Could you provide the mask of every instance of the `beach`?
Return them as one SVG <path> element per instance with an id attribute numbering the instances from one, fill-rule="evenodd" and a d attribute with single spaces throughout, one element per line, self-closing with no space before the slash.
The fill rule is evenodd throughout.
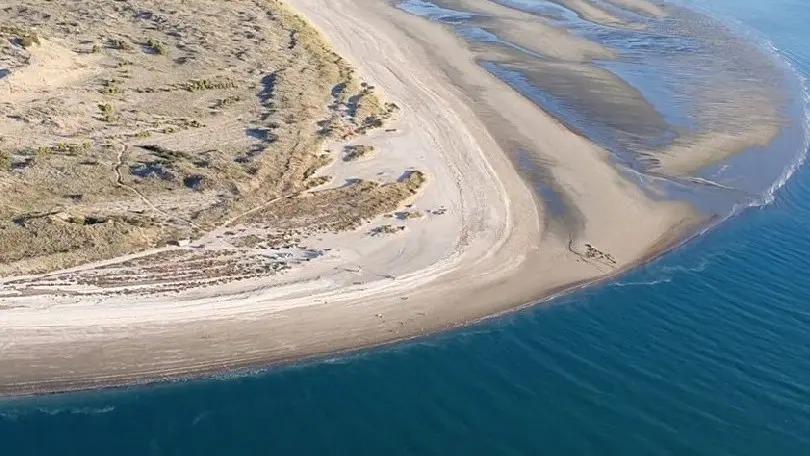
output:
<path id="1" fill-rule="evenodd" d="M 331 163 L 317 172 L 335 183 L 384 176 L 401 183 L 418 170 L 425 182 L 395 202 L 396 208 L 351 229 L 309 235 L 307 247 L 324 254 L 314 259 L 297 259 L 282 273 L 202 287 L 151 293 L 147 284 L 136 294 L 105 293 L 98 284 L 50 284 L 47 277 L 84 274 L 153 254 L 188 249 L 214 249 L 217 234 L 236 229 L 273 200 L 258 205 L 185 245 L 160 248 L 76 266 L 64 271 L 11 277 L 15 287 L 0 297 L 0 395 L 28 394 L 133 384 L 247 369 L 389 344 L 480 321 L 619 274 L 675 246 L 708 222 L 708 218 L 686 203 L 651 194 L 618 167 L 606 150 L 571 130 L 477 64 L 475 52 L 445 26 L 409 14 L 384 2 L 293 0 L 285 2 L 314 26 L 328 43 L 386 101 L 399 107 L 386 126 L 346 140 L 328 141 L 323 147 L 334 150 L 353 145 L 373 146 L 374 157 Z M 545 177 L 565 208 L 563 215 L 552 214 L 525 176 L 518 172 L 513 154 L 517 148 L 544 164 Z M 578 55 L 599 50 L 580 47 L 565 34 L 548 34 L 543 37 L 558 52 Z"/>
<path id="2" fill-rule="evenodd" d="M 266 454 L 592 454 L 789 455 L 810 453 L 810 286 L 810 172 L 804 164 L 810 148 L 810 9 L 806 0 L 420 0 L 275 3 L 262 0 L 143 0 L 60 2 L 21 0 L 0 7 L 0 350 L 1 372 L 0 435 L 5 455 Z M 586 261 L 615 253 L 587 236 L 589 214 L 559 168 L 569 158 L 551 124 L 570 132 L 655 203 L 686 202 L 710 225 L 684 231 L 684 243 L 663 243 L 643 264 L 630 264 L 551 291 L 550 280 L 574 280 L 566 253 L 549 260 L 560 237 L 591 245 Z M 600 219 L 600 231 L 622 230 L 638 221 Z M 579 188 L 604 187 L 607 176 L 588 174 Z M 461 239 L 470 216 L 486 222 Z M 453 181 L 451 167 L 480 179 Z M 508 209 L 507 202 L 526 197 L 526 210 Z M 509 240 L 522 220 L 525 239 Z M 521 105 L 504 87 L 535 106 Z"/>

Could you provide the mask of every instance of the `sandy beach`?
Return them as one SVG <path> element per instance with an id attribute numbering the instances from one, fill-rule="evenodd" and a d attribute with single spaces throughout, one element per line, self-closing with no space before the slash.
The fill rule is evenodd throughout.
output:
<path id="1" fill-rule="evenodd" d="M 0 394 L 28 394 L 131 384 L 225 372 L 382 345 L 464 325 L 528 305 L 578 286 L 612 277 L 674 246 L 707 220 L 687 204 L 652 196 L 613 164 L 608 152 L 574 133 L 478 65 L 473 51 L 446 27 L 406 13 L 385 2 L 344 0 L 287 0 L 287 4 L 310 22 L 342 58 L 375 90 L 380 99 L 398 106 L 397 113 L 382 127 L 351 138 L 327 140 L 321 147 L 332 151 L 358 145 L 373 147 L 374 153 L 357 159 L 337 160 L 318 170 L 315 176 L 329 176 L 329 182 L 317 190 L 340 189 L 345 181 L 383 179 L 401 187 L 380 187 L 401 196 L 389 200 L 396 206 L 354 228 L 304 235 L 309 250 L 323 253 L 316 258 L 294 257 L 283 274 L 261 275 L 220 284 L 152 293 L 146 283 L 139 294 L 114 293 L 84 282 L 59 283 L 65 277 L 99 276 L 107 267 L 132 263 L 149 255 L 219 248 L 223 232 L 250 228 L 251 217 L 269 207 L 273 214 L 284 214 L 284 197 L 252 203 L 228 221 L 181 246 L 166 246 L 56 271 L 11 276 L 0 281 Z M 566 209 L 565 216 L 553 216 L 515 165 L 511 149 L 520 149 L 545 166 L 547 177 Z M 556 53 L 570 53 L 571 61 L 603 50 L 580 43 L 561 31 L 542 34 Z M 626 0 L 621 3 L 642 11 L 663 14 L 645 3 Z M 425 180 L 413 183 L 415 171 Z"/>

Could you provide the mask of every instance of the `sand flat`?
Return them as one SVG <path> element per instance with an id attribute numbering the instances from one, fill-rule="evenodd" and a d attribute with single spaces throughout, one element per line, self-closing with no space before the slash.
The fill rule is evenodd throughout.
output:
<path id="1" fill-rule="evenodd" d="M 326 252 L 314 261 L 299 260 L 284 273 L 173 293 L 93 294 L 92 286 L 75 285 L 59 296 L 49 295 L 50 284 L 28 287 L 27 293 L 0 299 L 0 394 L 89 388 L 223 371 L 309 357 L 389 343 L 472 322 L 516 308 L 573 287 L 614 275 L 669 247 L 702 221 L 686 204 L 653 200 L 612 166 L 606 152 L 573 133 L 475 64 L 474 54 L 445 27 L 409 15 L 381 2 L 293 0 L 286 2 L 303 15 L 384 99 L 396 103 L 400 110 L 387 127 L 357 140 L 380 149 L 372 161 L 334 164 L 320 171 L 342 177 L 380 173 L 398 176 L 404 169 L 425 170 L 428 182 L 396 209 L 420 211 L 423 216 L 398 225 L 381 215 L 359 228 L 315 235 L 308 247 Z M 537 157 L 547 163 L 557 186 L 580 216 L 579 229 L 566 235 L 548 229 L 550 219 L 503 149 L 499 131 L 515 131 Z M 214 250 L 218 234 L 240 226 L 240 221 L 214 230 L 195 243 Z M 96 274 L 122 258 L 74 267 L 73 273 Z M 387 225 L 406 226 L 402 232 L 370 237 L 369 232 Z M 181 248 L 163 248 L 157 254 L 184 254 Z M 131 261 L 157 252 L 146 251 L 122 259 Z M 343 144 L 337 140 L 324 146 L 333 149 Z M 481 114 L 497 109 L 498 117 Z"/>

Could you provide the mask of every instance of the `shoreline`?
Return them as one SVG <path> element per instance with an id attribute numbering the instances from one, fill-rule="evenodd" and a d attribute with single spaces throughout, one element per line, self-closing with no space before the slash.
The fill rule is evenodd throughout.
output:
<path id="1" fill-rule="evenodd" d="M 610 164 L 607 153 L 574 133 L 480 68 L 473 70 L 474 61 L 447 30 L 384 5 L 364 8 L 342 0 L 325 7 L 314 0 L 287 1 L 310 21 L 332 45 L 389 98 L 404 107 L 396 135 L 376 134 L 369 141 L 392 147 L 386 163 L 414 164 L 413 150 L 421 154 L 416 161 L 430 174 L 428 186 L 415 200 L 418 204 L 447 205 L 451 217 L 433 218 L 398 238 L 382 241 L 376 247 L 358 246 L 358 232 L 325 240 L 324 244 L 351 252 L 320 268 L 276 283 L 242 284 L 180 298 L 154 297 L 137 302 L 113 297 L 95 307 L 79 299 L 54 305 L 0 311 L 0 340 L 14 341 L 0 345 L 0 396 L 28 395 L 154 383 L 265 368 L 375 348 L 464 327 L 548 301 L 564 294 L 611 280 L 678 247 L 713 225 L 683 204 L 650 200 Z M 555 222 L 544 211 L 492 132 L 501 128 L 536 145 L 540 158 L 554 162 L 554 178 L 582 215 L 575 237 L 563 236 L 548 226 Z M 366 283 L 333 271 L 348 258 L 361 265 Z M 481 86 L 481 101 L 474 107 L 463 88 Z M 498 118 L 481 119 L 489 106 L 503 106 Z M 590 261 L 591 244 L 601 248 L 602 262 Z M 390 278 L 368 277 L 388 268 L 397 268 Z M 363 40 L 354 35 L 358 22 L 368 27 Z M 452 80 L 450 71 L 460 72 L 468 81 Z M 408 38 L 413 45 L 405 51 L 399 48 Z M 359 172 L 375 172 L 370 164 Z M 623 220 L 634 220 L 633 226 L 624 226 Z"/>
<path id="2" fill-rule="evenodd" d="M 376 351 L 430 337 L 438 337 L 445 336 L 455 331 L 460 331 L 539 306 L 546 304 L 553 300 L 593 287 L 608 284 L 637 269 L 660 259 L 665 255 L 678 249 L 695 239 L 714 229 L 739 213 L 735 213 L 723 218 L 717 218 L 707 222 L 700 228 L 638 261 L 613 275 L 569 285 L 556 290 L 550 290 L 546 296 L 541 296 L 530 302 L 473 320 L 460 322 L 425 334 L 419 334 L 375 344 L 350 348 L 340 351 L 330 351 L 299 357 L 293 356 L 287 359 L 278 359 L 263 363 L 259 362 L 251 364 L 215 367 L 207 366 L 199 370 L 175 376 L 132 378 L 118 382 L 90 384 L 68 384 L 45 388 L 40 390 L 0 391 L 0 402 L 10 402 L 38 397 L 76 394 L 97 391 L 110 391 L 141 387 L 160 386 L 189 382 L 210 380 L 222 377 L 240 377 L 260 375 L 279 369 L 305 364 L 322 362 L 332 358 L 338 358 Z"/>

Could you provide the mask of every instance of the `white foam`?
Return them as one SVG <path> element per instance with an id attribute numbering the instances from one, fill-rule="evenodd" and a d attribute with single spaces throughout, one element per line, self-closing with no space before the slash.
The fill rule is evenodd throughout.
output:
<path id="1" fill-rule="evenodd" d="M 802 89 L 803 117 L 802 121 L 803 137 L 803 143 L 793 162 L 789 164 L 779 177 L 765 192 L 759 200 L 752 201 L 749 207 L 755 207 L 768 205 L 774 202 L 778 191 L 786 185 L 786 184 L 799 168 L 805 163 L 810 145 L 810 87 L 808 87 L 808 80 L 786 55 L 785 56 L 769 39 L 763 38 L 762 44 L 766 45 L 771 53 L 784 63 L 797 78 Z"/>
<path id="2" fill-rule="evenodd" d="M 12 409 L 4 411 L 0 411 L 0 419 L 5 419 L 11 421 L 16 421 L 22 416 L 30 415 L 35 413 L 39 413 L 51 416 L 55 416 L 63 414 L 82 415 L 96 415 L 109 413 L 115 410 L 115 406 L 110 405 L 102 407 L 40 407 L 29 409 Z"/>
<path id="3" fill-rule="evenodd" d="M 620 287 L 639 286 L 652 286 L 664 283 L 669 283 L 673 279 L 670 277 L 666 277 L 661 279 L 648 281 L 628 282 L 616 282 L 612 283 L 612 286 Z"/>

